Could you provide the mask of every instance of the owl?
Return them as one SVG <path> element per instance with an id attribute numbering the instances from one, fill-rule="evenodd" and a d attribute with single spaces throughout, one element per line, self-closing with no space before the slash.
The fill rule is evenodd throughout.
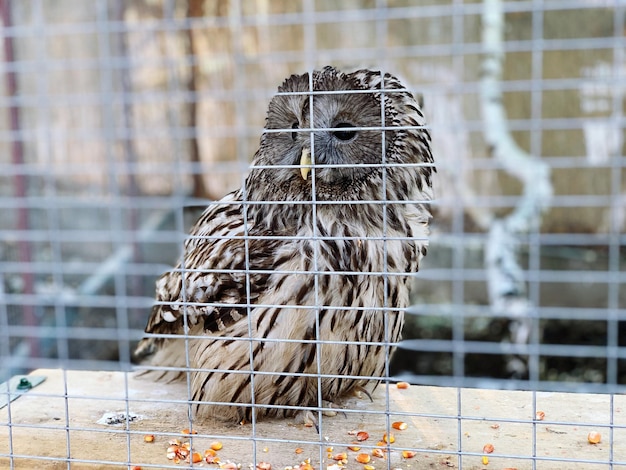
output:
<path id="1" fill-rule="evenodd" d="M 190 231 L 179 265 L 156 281 L 156 300 L 145 330 L 149 335 L 139 343 L 135 356 L 147 363 L 146 374 L 164 382 L 189 378 L 192 408 L 197 417 L 241 421 L 264 417 L 315 416 L 320 409 L 340 405 L 343 399 L 360 390 L 368 391 L 387 375 L 386 365 L 401 335 L 411 279 L 426 251 L 434 168 L 430 137 L 419 103 L 395 76 L 365 69 L 346 74 L 330 66 L 321 70 L 286 78 L 269 104 L 264 132 L 243 187 L 210 204 Z"/>

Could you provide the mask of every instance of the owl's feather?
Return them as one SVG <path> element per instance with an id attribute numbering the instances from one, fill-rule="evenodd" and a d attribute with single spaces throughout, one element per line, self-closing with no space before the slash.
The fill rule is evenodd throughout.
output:
<path id="1" fill-rule="evenodd" d="M 426 251 L 433 167 L 429 136 L 419 104 L 395 77 L 363 69 L 347 75 L 329 66 L 321 71 L 287 78 L 269 105 L 265 132 L 244 186 L 209 206 L 192 229 L 179 265 L 157 281 L 157 299 L 145 332 L 172 337 L 146 337 L 135 352 L 153 365 L 176 368 L 151 372 L 158 378 L 171 381 L 190 373 L 193 404 L 196 415 L 235 419 L 250 418 L 252 402 L 256 405 L 256 417 L 295 415 L 298 406 L 318 406 L 318 382 L 323 400 L 334 401 L 385 374 L 385 363 L 401 335 L 403 312 L 409 301 L 409 275 L 415 272 Z M 297 168 L 305 152 L 310 152 L 314 168 L 308 173 Z"/>

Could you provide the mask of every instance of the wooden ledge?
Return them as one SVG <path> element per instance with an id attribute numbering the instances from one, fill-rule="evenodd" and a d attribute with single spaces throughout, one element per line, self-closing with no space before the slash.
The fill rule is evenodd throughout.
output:
<path id="1" fill-rule="evenodd" d="M 387 469 L 387 459 L 392 460 L 389 468 L 406 469 L 458 468 L 461 459 L 463 469 L 531 469 L 534 447 L 537 469 L 607 469 L 612 451 L 612 463 L 626 465 L 626 396 L 614 396 L 612 417 L 609 395 L 536 393 L 536 409 L 546 414 L 543 421 L 534 421 L 533 394 L 529 392 L 483 390 L 412 386 L 406 390 L 381 385 L 375 391 L 374 400 L 353 398 L 345 403 L 347 416 L 323 417 L 320 437 L 315 430 L 289 420 L 271 420 L 245 425 L 215 422 L 194 423 L 193 449 L 203 454 L 213 441 L 220 441 L 224 447 L 217 452 L 222 462 L 232 461 L 247 469 L 254 462 L 267 462 L 276 470 L 293 467 L 309 458 L 312 468 L 324 470 L 337 462 L 328 457 L 346 452 L 348 459 L 345 469 L 363 469 L 355 459 L 358 453 L 371 453 L 386 432 L 388 423 L 402 421 L 408 424 L 407 430 L 393 430 L 396 439 L 383 458 L 371 457 L 370 465 L 377 469 Z M 0 410 L 0 468 L 10 468 L 11 459 L 15 469 L 66 469 L 69 455 L 72 469 L 151 468 L 189 468 L 184 462 L 177 464 L 166 456 L 169 439 L 190 440 L 180 432 L 189 426 L 186 384 L 156 384 L 123 372 L 42 370 L 33 371 L 32 376 L 47 376 L 44 382 Z M 114 425 L 101 424 L 105 413 L 125 415 L 127 411 L 136 418 L 131 422 Z M 592 430 L 601 433 L 602 441 L 595 445 L 588 443 L 587 436 Z M 355 431 L 366 431 L 370 438 L 355 445 Z M 416 457 L 408 459 L 402 457 L 401 450 L 417 450 Z M 493 444 L 493 454 L 482 454 L 485 444 Z M 155 442 L 145 443 L 145 434 L 155 434 Z M 219 468 L 204 462 L 200 468 Z M 360 451 L 349 450 L 348 446 L 360 446 Z M 612 421 L 615 426 L 611 433 L 608 426 Z M 488 464 L 483 463 L 483 456 L 488 457 Z"/>

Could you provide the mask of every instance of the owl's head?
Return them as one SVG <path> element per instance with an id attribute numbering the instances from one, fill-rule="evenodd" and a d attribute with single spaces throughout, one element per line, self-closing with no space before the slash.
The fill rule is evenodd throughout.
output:
<path id="1" fill-rule="evenodd" d="M 430 188 L 432 155 L 430 148 L 430 138 L 420 106 L 411 93 L 393 75 L 367 70 L 359 70 L 352 73 L 343 73 L 330 66 L 312 74 L 294 75 L 286 79 L 269 105 L 266 121 L 266 132 L 262 135 L 260 147 L 253 162 L 253 172 L 274 190 L 271 199 L 296 200 L 310 200 L 314 190 L 316 200 L 334 200 L 347 201 L 363 198 L 366 188 L 368 198 L 379 199 L 388 198 L 389 194 L 373 194 L 371 190 L 375 182 L 380 191 L 383 170 L 393 184 L 394 175 L 402 176 L 397 183 L 406 188 L 404 198 L 409 198 L 407 187 L 413 184 Z"/>

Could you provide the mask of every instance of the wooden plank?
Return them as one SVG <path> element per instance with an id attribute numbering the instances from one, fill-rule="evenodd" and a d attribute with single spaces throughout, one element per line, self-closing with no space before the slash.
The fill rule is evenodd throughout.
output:
<path id="1" fill-rule="evenodd" d="M 199 435 L 193 436 L 193 448 L 203 453 L 212 441 L 219 440 L 224 446 L 218 453 L 221 460 L 239 463 L 244 468 L 255 462 L 269 462 L 275 470 L 296 465 L 308 458 L 315 469 L 325 469 L 335 462 L 327 456 L 345 452 L 349 455 L 346 468 L 363 468 L 354 460 L 357 453 L 370 452 L 387 430 L 387 422 L 406 421 L 409 429 L 394 432 L 396 440 L 385 459 L 371 457 L 375 469 L 387 469 L 387 457 L 391 462 L 389 468 L 408 469 L 458 468 L 461 458 L 464 469 L 503 468 L 531 469 L 534 448 L 538 469 L 607 469 L 612 445 L 608 426 L 611 421 L 610 395 L 536 393 L 537 408 L 545 413 L 545 421 L 533 421 L 532 392 L 459 389 L 417 386 L 402 391 L 392 385 L 377 387 L 373 400 L 354 398 L 344 403 L 347 416 L 323 417 L 321 433 L 289 420 L 268 420 L 246 425 L 210 421 L 193 424 Z M 136 464 L 146 468 L 183 468 L 189 466 L 166 459 L 167 441 L 176 437 L 189 440 L 179 432 L 189 427 L 186 384 L 155 384 L 122 372 L 36 370 L 31 375 L 46 375 L 46 381 L 0 411 L 0 468 L 10 468 L 11 459 L 15 469 L 66 469 L 69 457 L 72 469 L 97 469 L 128 468 Z M 626 396 L 613 396 L 613 461 L 626 466 Z M 128 411 L 141 417 L 129 423 L 110 425 L 98 423 L 106 412 L 123 413 Z M 358 444 L 362 448 L 358 452 L 347 450 L 356 438 L 350 431 L 366 430 L 371 438 Z M 489 456 L 488 468 L 481 463 L 483 446 L 492 443 L 496 451 Z M 593 429 L 604 437 L 600 444 L 592 445 L 587 442 L 587 433 Z M 418 455 L 410 460 L 401 458 L 402 449 L 417 449 Z M 144 443 L 144 434 L 155 434 L 154 443 Z M 202 468 L 218 468 L 203 462 Z"/>

